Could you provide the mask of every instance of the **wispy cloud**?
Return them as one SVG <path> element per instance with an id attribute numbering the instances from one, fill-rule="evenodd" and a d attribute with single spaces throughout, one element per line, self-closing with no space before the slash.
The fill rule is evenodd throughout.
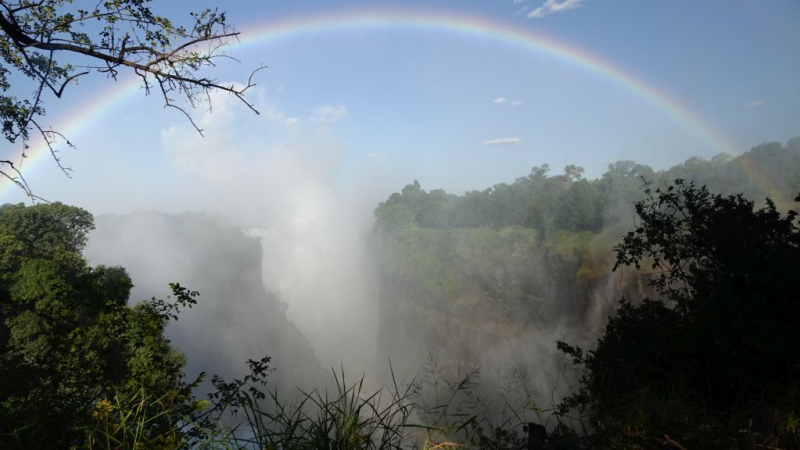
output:
<path id="1" fill-rule="evenodd" d="M 334 122 L 340 120 L 348 115 L 348 111 L 346 107 L 342 105 L 323 105 L 314 109 L 312 117 L 309 120 L 316 122 Z"/>
<path id="2" fill-rule="evenodd" d="M 528 18 L 541 18 L 551 14 L 566 11 L 580 7 L 584 2 L 584 0 L 564 0 L 560 2 L 557 0 L 547 0 L 542 5 L 531 11 L 527 15 Z"/>
<path id="3" fill-rule="evenodd" d="M 516 137 L 512 138 L 500 138 L 488 140 L 484 142 L 484 145 L 501 146 L 513 146 L 520 145 L 523 141 L 519 138 Z"/>
<path id="4" fill-rule="evenodd" d="M 366 155 L 367 160 L 368 159 L 389 159 L 389 156 L 387 155 L 375 153 L 370 153 Z"/>
<path id="5" fill-rule="evenodd" d="M 518 106 L 523 104 L 523 102 L 518 100 L 510 100 L 507 98 L 501 96 L 494 99 L 493 102 L 495 104 L 507 104 L 511 106 Z"/>
<path id="6" fill-rule="evenodd" d="M 261 114 L 260 115 L 270 122 L 276 125 L 287 128 L 299 125 L 299 119 L 295 117 L 290 117 L 277 110 L 271 105 L 264 105 L 259 110 Z"/>
<path id="7" fill-rule="evenodd" d="M 520 4 L 525 2 L 528 0 L 513 0 L 513 2 L 512 3 L 516 5 L 516 4 Z"/>
<path id="8" fill-rule="evenodd" d="M 761 100 L 756 101 L 746 102 L 745 102 L 740 105 L 744 108 L 751 109 L 761 108 L 760 107 L 764 106 L 765 102 Z"/>

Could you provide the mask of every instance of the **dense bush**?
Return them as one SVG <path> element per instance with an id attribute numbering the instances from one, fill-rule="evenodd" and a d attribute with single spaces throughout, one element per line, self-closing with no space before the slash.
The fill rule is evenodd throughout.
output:
<path id="1" fill-rule="evenodd" d="M 580 392 L 564 403 L 564 410 L 576 407 L 589 409 L 592 424 L 607 444 L 628 448 L 650 447 L 675 441 L 689 448 L 732 448 L 755 448 L 755 444 L 786 448 L 800 448 L 800 429 L 796 426 L 800 409 L 800 329 L 795 321 L 800 312 L 795 280 L 800 259 L 800 233 L 793 210 L 783 217 L 770 200 L 761 210 L 740 195 L 724 197 L 679 179 L 666 189 L 645 189 L 645 199 L 635 204 L 639 222 L 616 248 L 617 267 L 650 265 L 658 275 L 652 282 L 659 297 L 634 304 L 623 300 L 620 308 L 610 321 L 595 350 L 587 352 L 562 342 L 559 347 L 585 367 Z"/>

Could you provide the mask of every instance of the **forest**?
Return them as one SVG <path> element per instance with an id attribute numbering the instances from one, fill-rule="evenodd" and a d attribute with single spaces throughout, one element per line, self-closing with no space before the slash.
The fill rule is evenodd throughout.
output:
<path id="1" fill-rule="evenodd" d="M 800 228 L 793 207 L 800 198 L 800 140 L 763 144 L 738 157 L 694 158 L 661 172 L 630 161 L 613 162 L 599 179 L 585 179 L 581 167 L 568 165 L 562 175 L 550 175 L 548 166 L 534 167 L 528 177 L 459 196 L 410 184 L 376 207 L 374 229 L 367 238 L 374 252 L 379 278 L 378 359 L 390 358 L 381 378 L 395 381 L 373 393 L 363 377 L 347 379 L 347 366 L 334 370 L 334 382 L 318 362 L 304 336 L 286 318 L 284 306 L 261 284 L 260 242 L 224 220 L 207 214 L 92 217 L 87 211 L 60 203 L 0 207 L 0 296 L 3 318 L 0 330 L 0 437 L 4 448 L 397 448 L 461 445 L 476 448 L 752 448 L 799 448 L 800 376 L 795 278 L 800 254 Z M 188 285 L 172 283 L 170 298 L 130 299 L 134 280 L 122 266 L 91 265 L 83 252 L 91 252 L 154 222 L 176 247 L 194 265 L 170 274 Z M 227 337 L 207 320 L 261 312 L 271 322 L 251 331 L 257 338 L 247 354 L 273 352 L 237 361 L 225 354 L 193 362 L 171 343 L 167 328 L 181 317 L 204 309 L 203 296 L 192 288 L 214 297 L 246 299 L 189 319 L 209 348 Z M 291 384 L 312 386 L 289 396 L 270 386 Z M 547 440 L 532 444 L 534 424 L 543 426 Z M 761 184 L 744 169 L 755 167 L 767 175 Z M 222 375 L 206 376 L 202 367 L 221 368 Z M 132 268 L 150 263 L 128 258 Z M 246 361 L 248 372 L 232 368 Z"/>

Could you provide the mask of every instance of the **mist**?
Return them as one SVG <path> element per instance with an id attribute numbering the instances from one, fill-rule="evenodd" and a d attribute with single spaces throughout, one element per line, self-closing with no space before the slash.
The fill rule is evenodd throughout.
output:
<path id="1" fill-rule="evenodd" d="M 213 99 L 215 109 L 198 120 L 206 137 L 202 137 L 187 122 L 165 129 L 161 136 L 165 154 L 173 160 L 182 187 L 174 200 L 154 199 L 162 212 L 143 210 L 98 216 L 85 253 L 92 264 L 119 265 L 127 269 L 135 283 L 131 301 L 168 296 L 170 283 L 175 282 L 200 292 L 199 304 L 170 326 L 168 332 L 175 345 L 187 355 L 189 373 L 205 372 L 241 376 L 245 360 L 270 355 L 277 370 L 274 381 L 308 389 L 325 380 L 330 368 L 343 366 L 355 373 L 372 373 L 375 367 L 377 332 L 377 275 L 367 247 L 371 213 L 376 203 L 374 189 L 337 185 L 333 176 L 340 168 L 340 148 L 324 125 L 312 128 L 296 138 L 290 134 L 284 142 L 261 144 L 275 128 L 297 127 L 277 113 L 261 121 L 232 113 L 237 103 L 225 95 Z M 263 133 L 236 134 L 241 125 L 262 129 Z"/>
<path id="2" fill-rule="evenodd" d="M 261 91 L 265 118 L 237 115 L 235 101 L 223 95 L 212 98 L 216 109 L 197 118 L 205 137 L 186 123 L 167 127 L 162 133 L 163 152 L 174 164 L 178 188 L 169 196 L 154 200 L 159 209 L 98 216 L 85 253 L 92 264 L 121 265 L 129 271 L 135 284 L 131 300 L 167 297 L 171 281 L 201 292 L 199 304 L 167 329 L 174 344 L 187 355 L 189 377 L 202 371 L 241 377 L 245 360 L 272 356 L 273 387 L 310 389 L 330 382 L 330 369 L 342 368 L 376 388 L 390 383 L 394 376 L 407 381 L 419 379 L 432 359 L 453 378 L 465 367 L 480 368 L 480 388 L 488 400 L 507 397 L 509 388 L 522 382 L 541 408 L 552 407 L 572 391 L 576 373 L 554 345 L 560 340 L 591 349 L 622 296 L 635 301 L 648 295 L 647 273 L 612 272 L 611 249 L 632 224 L 633 202 L 642 197 L 642 177 L 661 184 L 680 176 L 710 185 L 723 192 L 746 192 L 755 198 L 767 194 L 740 173 L 731 158 L 694 159 L 665 171 L 627 161 L 610 164 L 604 176 L 588 180 L 576 166 L 567 167 L 563 175 L 545 166 L 535 166 L 527 177 L 454 195 L 437 189 L 426 191 L 416 181 L 401 190 L 394 179 L 414 173 L 408 167 L 389 178 L 378 173 L 345 182 L 340 178 L 346 147 L 338 141 L 331 122 L 294 119 L 276 110 Z M 763 167 L 786 167 L 785 161 L 769 160 L 773 147 L 765 146 L 753 155 Z M 785 203 L 795 179 L 776 175 Z M 786 145 L 787 158 L 796 158 L 797 140 Z"/>

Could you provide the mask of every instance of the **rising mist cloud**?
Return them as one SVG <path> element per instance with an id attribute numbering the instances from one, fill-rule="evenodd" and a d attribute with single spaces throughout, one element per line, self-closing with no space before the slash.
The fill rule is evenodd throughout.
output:
<path id="1" fill-rule="evenodd" d="M 373 265 L 369 259 L 365 234 L 371 225 L 375 186 L 369 188 L 339 186 L 334 180 L 342 165 L 342 154 L 347 150 L 331 130 L 305 126 L 302 120 L 287 128 L 291 118 L 264 99 L 255 106 L 261 111 L 271 111 L 268 115 L 255 115 L 242 108 L 233 96 L 212 94 L 214 111 L 197 114 L 196 121 L 206 134 L 203 138 L 186 122 L 162 130 L 162 143 L 166 157 L 173 162 L 181 191 L 178 195 L 181 209 L 206 210 L 221 214 L 259 236 L 263 249 L 263 286 L 287 305 L 286 315 L 309 339 L 323 367 L 337 366 L 341 363 L 357 372 L 370 372 L 375 353 L 377 310 Z M 316 122 L 333 122 L 347 116 L 347 108 L 341 105 L 323 105 L 313 111 Z M 241 320 L 259 322 L 259 317 L 248 317 Z M 231 329 L 224 332 L 236 335 L 239 331 Z"/>

